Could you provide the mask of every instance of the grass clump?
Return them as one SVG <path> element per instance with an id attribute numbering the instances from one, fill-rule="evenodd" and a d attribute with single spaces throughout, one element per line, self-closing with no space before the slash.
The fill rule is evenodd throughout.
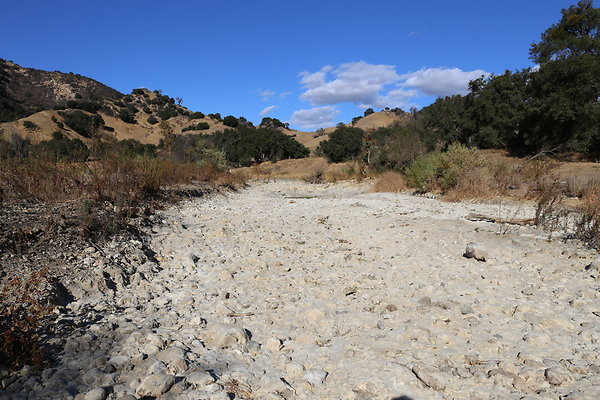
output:
<path id="1" fill-rule="evenodd" d="M 407 189 L 407 185 L 406 180 L 403 175 L 398 172 L 394 171 L 386 171 L 379 176 L 371 190 L 373 192 L 378 192 L 399 193 Z"/>

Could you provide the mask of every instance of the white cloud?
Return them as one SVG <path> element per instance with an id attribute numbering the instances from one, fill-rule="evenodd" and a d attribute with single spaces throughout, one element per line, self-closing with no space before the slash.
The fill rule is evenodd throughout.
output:
<path id="1" fill-rule="evenodd" d="M 288 96 L 292 94 L 292 92 L 290 91 L 285 91 L 281 93 L 280 92 L 279 96 L 282 100 L 283 99 Z"/>
<path id="2" fill-rule="evenodd" d="M 458 68 L 424 68 L 415 72 L 402 75 L 401 79 L 405 81 L 400 86 L 416 88 L 426 95 L 433 96 L 446 96 L 458 94 L 464 95 L 468 93 L 468 82 L 484 75 L 489 75 L 489 73 L 481 69 L 470 71 L 463 71 Z"/>
<path id="3" fill-rule="evenodd" d="M 358 104 L 376 104 L 380 92 L 386 84 L 395 83 L 399 78 L 393 65 L 375 65 L 362 61 L 343 64 L 333 72 L 334 79 L 326 82 L 327 74 L 333 69 L 328 65 L 317 72 L 313 73 L 305 72 L 301 73 L 302 78 L 300 82 L 307 90 L 299 98 L 310 101 L 314 105 L 336 104 L 343 102 L 348 102 Z"/>
<path id="4" fill-rule="evenodd" d="M 488 74 L 485 70 L 463 71 L 458 68 L 424 68 L 418 71 L 401 75 L 396 72 L 396 67 L 392 65 L 372 64 L 362 61 L 342 64 L 336 69 L 329 65 L 316 72 L 305 71 L 301 73 L 300 83 L 306 90 L 300 95 L 300 99 L 308 101 L 314 106 L 334 105 L 340 103 L 352 103 L 361 108 L 367 108 L 400 107 L 405 109 L 415 106 L 413 99 L 420 96 L 443 96 L 468 93 L 468 81 Z"/>
<path id="5" fill-rule="evenodd" d="M 259 114 L 261 116 L 265 116 L 269 114 L 272 111 L 277 108 L 279 107 L 275 105 L 271 105 L 263 109 Z"/>
<path id="6" fill-rule="evenodd" d="M 263 101 L 267 101 L 277 93 L 275 91 L 265 90 L 261 90 L 263 91 L 259 91 L 259 95 L 260 95 Z"/>
<path id="7" fill-rule="evenodd" d="M 323 107 L 316 107 L 309 109 L 298 110 L 293 113 L 291 117 L 291 124 L 298 125 L 306 129 L 316 129 L 334 125 L 334 118 L 341 112 L 332 106 L 325 106 Z"/>

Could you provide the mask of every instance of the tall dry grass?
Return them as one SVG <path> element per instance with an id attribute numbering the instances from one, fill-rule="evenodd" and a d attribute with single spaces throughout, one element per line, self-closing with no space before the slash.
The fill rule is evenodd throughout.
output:
<path id="1" fill-rule="evenodd" d="M 406 180 L 402 174 L 398 172 L 394 171 L 386 171 L 379 176 L 371 189 L 371 192 L 380 192 L 395 193 L 399 193 L 407 189 L 408 187 Z"/>

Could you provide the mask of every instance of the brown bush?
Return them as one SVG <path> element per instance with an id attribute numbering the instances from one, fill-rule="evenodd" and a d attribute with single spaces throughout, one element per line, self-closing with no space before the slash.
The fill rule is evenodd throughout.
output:
<path id="1" fill-rule="evenodd" d="M 371 189 L 371 192 L 381 192 L 400 193 L 408 188 L 406 181 L 403 175 L 397 172 L 393 171 L 387 171 L 380 175 Z"/>
<path id="2" fill-rule="evenodd" d="M 578 216 L 576 220 L 575 227 L 576 236 L 595 248 L 600 250 L 600 182 L 596 181 L 590 183 L 586 189 L 583 192 L 581 203 L 578 209 Z"/>
<path id="3" fill-rule="evenodd" d="M 12 369 L 17 369 L 25 365 L 33 365 L 39 368 L 44 366 L 47 359 L 40 338 L 40 334 L 45 324 L 44 318 L 49 312 L 49 307 L 40 300 L 44 293 L 44 287 L 48 280 L 46 268 L 32 273 L 26 279 L 14 278 L 6 285 L 6 289 L 0 301 L 0 361 Z"/>
<path id="4" fill-rule="evenodd" d="M 446 192 L 443 198 L 445 201 L 456 202 L 475 199 L 485 199 L 493 197 L 498 194 L 498 183 L 490 173 L 488 169 L 480 168 L 475 168 L 471 169 L 465 169 L 461 171 L 454 186 Z"/>

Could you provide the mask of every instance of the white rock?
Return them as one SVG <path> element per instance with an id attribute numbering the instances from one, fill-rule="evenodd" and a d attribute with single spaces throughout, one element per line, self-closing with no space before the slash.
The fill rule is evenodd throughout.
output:
<path id="1" fill-rule="evenodd" d="M 154 374 L 156 375 L 151 375 L 145 378 L 137 388 L 136 390 L 136 394 L 141 397 L 145 396 L 158 397 L 162 395 L 168 391 L 172 387 L 175 382 L 175 378 L 173 375 L 161 374 Z"/>
<path id="2" fill-rule="evenodd" d="M 443 374 L 437 369 L 420 364 L 416 364 L 418 365 L 413 366 L 412 370 L 415 374 L 426 386 L 430 387 L 435 390 L 444 390 L 447 384 L 447 380 Z"/>
<path id="3" fill-rule="evenodd" d="M 313 368 L 314 369 L 309 369 L 305 372 L 304 377 L 304 379 L 312 385 L 318 385 L 324 383 L 325 380 L 329 373 L 321 369 Z"/>
<path id="4" fill-rule="evenodd" d="M 552 385 L 560 386 L 560 385 L 571 380 L 571 376 L 567 372 L 566 370 L 560 367 L 553 367 L 546 369 L 544 375 L 547 381 Z"/>
<path id="5" fill-rule="evenodd" d="M 211 374 L 206 371 L 200 370 L 199 371 L 195 371 L 190 374 L 186 376 L 186 380 L 192 385 L 197 386 L 203 386 L 211 384 L 215 382 L 215 380 Z"/>
<path id="6" fill-rule="evenodd" d="M 214 347 L 221 348 L 235 348 L 246 344 L 249 339 L 248 333 L 241 327 L 236 325 L 221 324 L 211 327 L 208 333 L 208 340 Z"/>
<path id="7" fill-rule="evenodd" d="M 467 244 L 464 255 L 467 258 L 473 258 L 477 260 L 478 261 L 483 261 L 485 262 L 487 257 L 487 253 L 482 247 L 482 246 L 474 242 L 471 242 Z"/>
<path id="8" fill-rule="evenodd" d="M 85 400 L 104 400 L 106 399 L 108 395 L 107 391 L 103 388 L 101 387 L 97 387 L 87 392 L 84 397 Z"/>

